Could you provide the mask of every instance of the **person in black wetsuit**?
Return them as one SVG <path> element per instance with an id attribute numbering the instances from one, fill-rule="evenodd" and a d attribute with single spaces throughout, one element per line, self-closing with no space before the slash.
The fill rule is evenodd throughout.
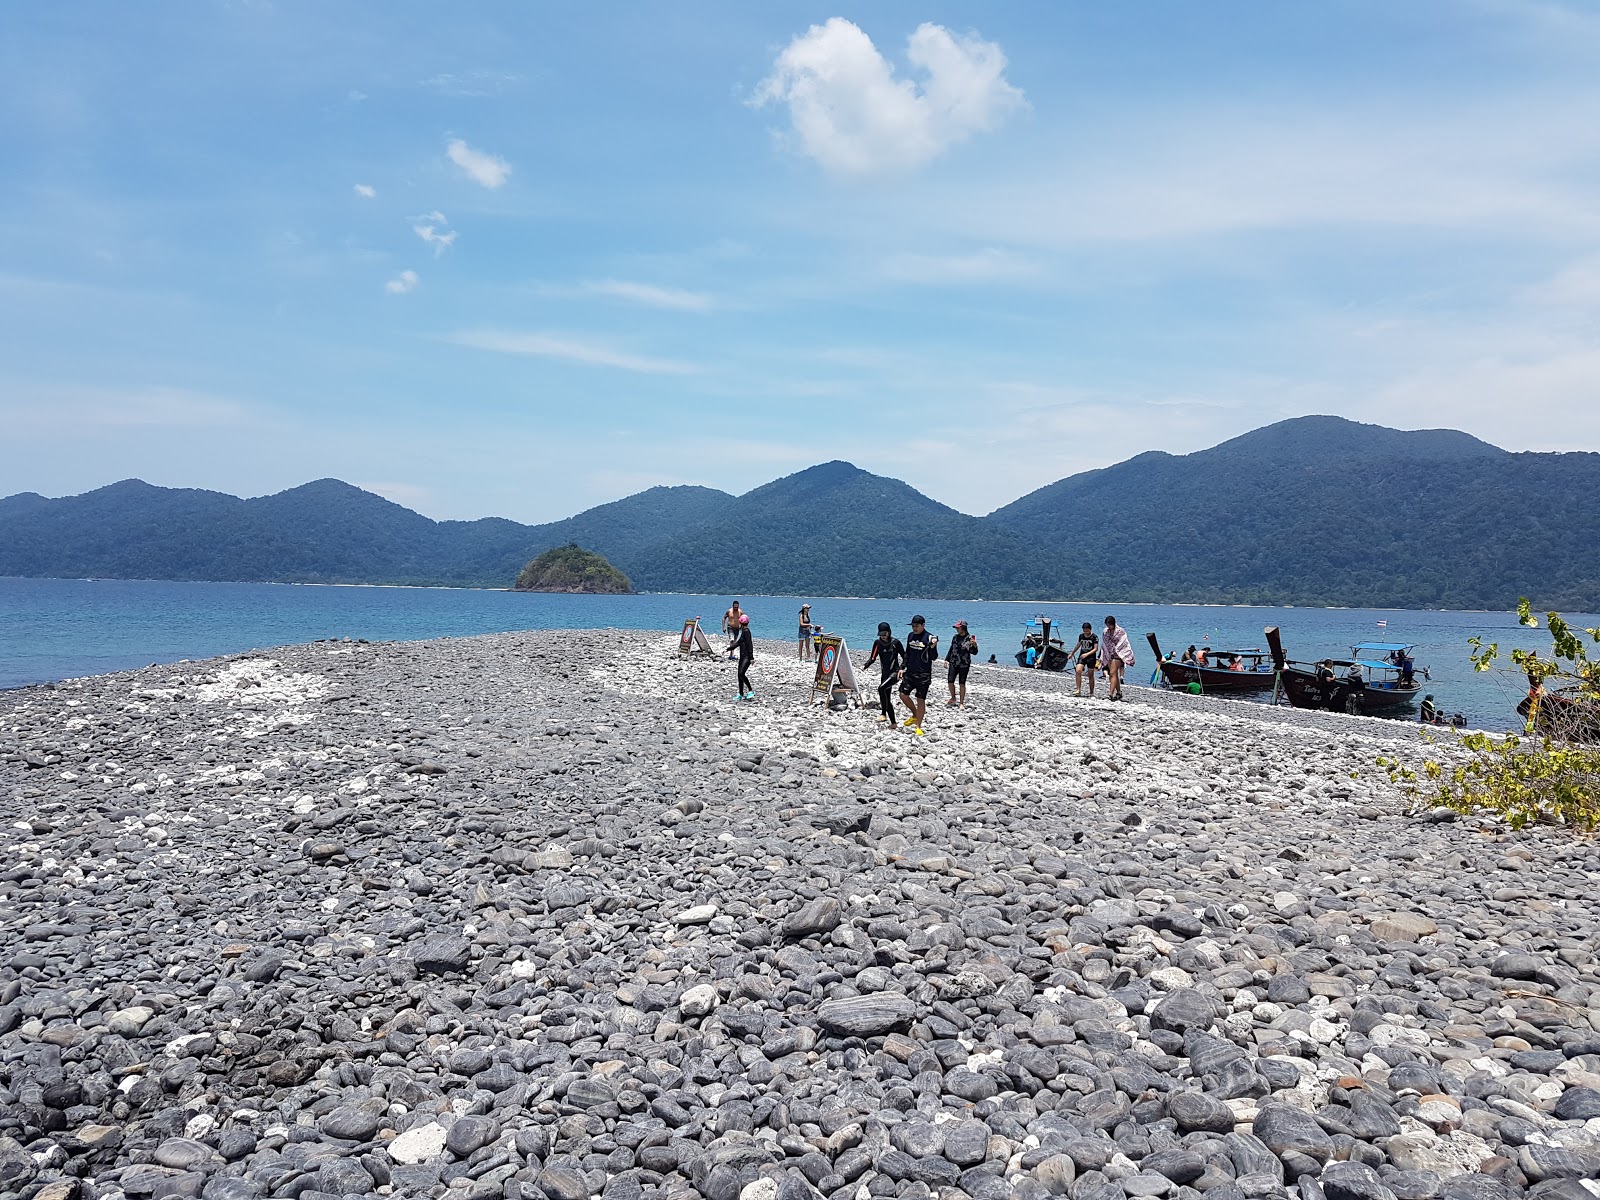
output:
<path id="1" fill-rule="evenodd" d="M 923 732 L 922 726 L 926 710 L 926 699 L 931 682 L 933 665 L 938 656 L 938 638 L 927 631 L 924 618 L 919 614 L 912 618 L 911 631 L 905 643 L 904 666 L 899 690 L 901 701 L 912 715 L 903 724 L 920 737 Z"/>
<path id="2" fill-rule="evenodd" d="M 971 663 L 979 650 L 977 639 L 971 635 L 964 619 L 954 623 L 955 634 L 946 655 L 949 694 L 948 707 L 965 707 L 966 697 L 966 683 Z"/>
<path id="3" fill-rule="evenodd" d="M 748 671 L 753 659 L 753 642 L 747 614 L 741 614 L 738 619 L 739 623 L 733 647 L 737 652 L 738 686 L 737 698 L 743 700 L 755 700 L 755 694 L 748 677 Z"/>
<path id="4" fill-rule="evenodd" d="M 893 695 L 904 653 L 904 645 L 892 636 L 892 628 L 888 622 L 881 622 L 878 627 L 878 637 L 874 642 L 865 665 L 869 669 L 875 660 L 881 664 L 881 683 L 878 689 L 880 720 L 886 722 L 892 727 L 895 721 Z"/>

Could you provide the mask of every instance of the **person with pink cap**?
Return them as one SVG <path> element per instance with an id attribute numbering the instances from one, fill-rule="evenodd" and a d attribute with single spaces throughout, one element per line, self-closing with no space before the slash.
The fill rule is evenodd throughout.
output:
<path id="1" fill-rule="evenodd" d="M 966 620 L 959 620 L 954 623 L 955 633 L 946 655 L 949 696 L 946 707 L 965 707 L 967 690 L 966 683 L 971 663 L 978 652 L 978 640 L 969 632 Z"/>
<path id="2" fill-rule="evenodd" d="M 735 697 L 742 700 L 755 700 L 755 693 L 748 677 L 748 671 L 753 659 L 753 641 L 750 629 L 750 619 L 747 613 L 740 613 L 733 647 L 737 653 L 738 675 L 738 691 Z"/>

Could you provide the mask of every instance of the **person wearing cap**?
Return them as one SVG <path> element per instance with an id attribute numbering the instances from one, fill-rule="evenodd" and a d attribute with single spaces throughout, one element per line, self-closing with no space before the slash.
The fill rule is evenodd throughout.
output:
<path id="1" fill-rule="evenodd" d="M 722 630 L 730 639 L 728 650 L 728 658 L 733 660 L 740 628 L 740 617 L 743 615 L 739 599 L 734 599 L 729 609 L 725 612 L 722 622 Z"/>
<path id="2" fill-rule="evenodd" d="M 895 722 L 893 696 L 896 683 L 904 656 L 904 646 L 900 640 L 893 637 L 891 625 L 887 622 L 879 622 L 878 637 L 873 643 L 865 666 L 869 669 L 875 660 L 881 666 L 881 683 L 878 689 L 880 721 L 888 723 L 892 727 Z"/>
<path id="3" fill-rule="evenodd" d="M 967 623 L 962 619 L 954 623 L 955 634 L 946 655 L 949 695 L 946 707 L 965 707 L 966 695 L 966 683 L 971 664 L 979 649 L 977 639 L 969 633 Z M 957 696 L 959 684 L 959 703 Z"/>
<path id="4" fill-rule="evenodd" d="M 899 690 L 901 701 L 912 715 L 902 724 L 920 736 L 926 709 L 926 700 L 931 681 L 933 666 L 938 656 L 938 638 L 927 631 L 924 617 L 918 613 L 912 617 L 910 633 L 905 641 L 904 665 Z"/>
<path id="5" fill-rule="evenodd" d="M 1421 723 L 1432 725 L 1444 723 L 1437 713 L 1434 697 L 1431 693 L 1424 697 L 1421 705 L 1420 716 Z"/>
<path id="6" fill-rule="evenodd" d="M 812 657 L 812 636 L 816 628 L 811 622 L 809 602 L 801 606 L 798 616 L 799 621 L 798 630 L 798 656 L 801 661 L 809 661 Z"/>
<path id="7" fill-rule="evenodd" d="M 735 698 L 743 700 L 752 700 L 756 698 L 748 676 L 748 671 L 753 659 L 753 642 L 748 614 L 741 613 L 738 617 L 738 629 L 734 644 L 738 657 L 738 692 Z"/>

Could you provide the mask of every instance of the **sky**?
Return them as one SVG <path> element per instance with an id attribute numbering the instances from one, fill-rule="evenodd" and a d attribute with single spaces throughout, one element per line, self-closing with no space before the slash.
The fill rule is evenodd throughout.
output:
<path id="1" fill-rule="evenodd" d="M 0 6 L 0 491 L 69 495 L 125 478 L 257 496 L 333 475 L 435 517 L 548 521 L 656 484 L 700 483 L 734 492 L 839 457 L 978 515 L 1063 476 L 1157 449 L 1186 454 L 1284 417 L 1323 412 L 1403 428 L 1457 427 L 1512 450 L 1600 450 L 1600 3 L 1550 0 L 1393 0 L 921 3 L 479 3 L 86 0 Z"/>

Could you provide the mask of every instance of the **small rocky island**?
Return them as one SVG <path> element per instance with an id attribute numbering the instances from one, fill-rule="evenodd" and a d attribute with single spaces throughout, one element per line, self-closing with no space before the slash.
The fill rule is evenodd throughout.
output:
<path id="1" fill-rule="evenodd" d="M 574 543 L 544 552 L 527 564 L 520 573 L 513 590 L 578 594 L 632 594 L 633 588 L 627 577 L 600 555 L 583 549 Z"/>

